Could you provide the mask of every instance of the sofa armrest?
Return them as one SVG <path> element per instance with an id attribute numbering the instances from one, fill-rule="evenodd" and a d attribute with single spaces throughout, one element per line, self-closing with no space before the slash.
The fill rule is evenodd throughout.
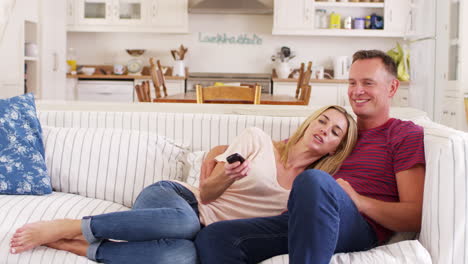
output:
<path id="1" fill-rule="evenodd" d="M 426 170 L 421 234 L 419 239 L 422 245 L 430 252 L 433 263 L 466 263 L 465 257 L 468 253 L 467 235 L 468 221 L 468 181 L 467 177 L 468 167 L 468 134 L 428 121 L 417 122 L 424 127 L 425 140 Z"/>

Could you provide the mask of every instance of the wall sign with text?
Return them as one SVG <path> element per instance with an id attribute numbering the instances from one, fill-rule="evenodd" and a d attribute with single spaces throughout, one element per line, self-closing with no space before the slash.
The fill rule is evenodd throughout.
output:
<path id="1" fill-rule="evenodd" d="M 204 43 L 223 44 L 227 44 L 250 45 L 262 45 L 262 38 L 255 34 L 251 34 L 243 33 L 236 35 L 230 35 L 226 33 L 206 33 L 198 32 L 198 38 L 199 42 Z"/>

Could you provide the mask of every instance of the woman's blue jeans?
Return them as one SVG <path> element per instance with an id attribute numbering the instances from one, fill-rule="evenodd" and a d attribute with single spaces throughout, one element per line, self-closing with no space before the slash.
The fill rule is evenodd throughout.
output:
<path id="1" fill-rule="evenodd" d="M 82 221 L 82 231 L 85 238 L 90 244 L 87 254 L 89 259 L 106 263 L 156 263 L 166 264 L 173 263 L 197 263 L 197 256 L 193 240 L 200 229 L 200 224 L 198 214 L 198 203 L 192 192 L 178 183 L 167 181 L 161 181 L 146 187 L 138 196 L 131 211 L 116 212 L 93 216 L 84 217 Z M 124 240 L 128 242 L 112 242 L 107 239 Z"/>
<path id="2" fill-rule="evenodd" d="M 329 174 L 319 170 L 308 170 L 298 175 L 294 182 L 288 202 L 288 212 L 278 216 L 225 221 L 218 222 L 205 227 L 199 232 L 195 241 L 201 263 L 213 264 L 218 263 L 228 264 L 251 263 L 257 263 L 277 255 L 289 254 L 289 262 L 293 264 L 328 264 L 334 253 L 366 250 L 376 246 L 377 240 L 373 229 L 360 214 L 351 199 Z"/>

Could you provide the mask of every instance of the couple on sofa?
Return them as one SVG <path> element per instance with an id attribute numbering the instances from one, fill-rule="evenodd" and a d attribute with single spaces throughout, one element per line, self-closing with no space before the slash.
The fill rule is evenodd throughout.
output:
<path id="1" fill-rule="evenodd" d="M 18 229 L 11 239 L 10 252 L 16 254 L 41 245 L 72 252 L 103 263 L 197 263 L 197 258 L 203 263 L 256 263 L 274 256 L 289 253 L 290 263 L 328 263 L 334 253 L 366 250 L 386 241 L 394 231 L 416 231 L 420 229 L 425 168 L 423 136 L 422 128 L 408 121 L 397 120 L 389 117 L 390 102 L 399 85 L 394 61 L 381 51 L 369 50 L 355 52 L 350 72 L 348 95 L 353 110 L 357 117 L 357 125 L 345 110 L 337 106 L 324 107 L 310 116 L 287 141 L 275 142 L 259 128 L 246 129 L 228 148 L 224 146 L 213 148 L 202 166 L 200 189 L 181 182 L 169 181 L 158 182 L 145 188 L 137 198 L 132 210 L 87 217 L 80 220 L 64 219 L 28 224 Z M 234 153 L 240 153 L 246 158 L 245 162 L 225 163 L 226 157 Z"/>

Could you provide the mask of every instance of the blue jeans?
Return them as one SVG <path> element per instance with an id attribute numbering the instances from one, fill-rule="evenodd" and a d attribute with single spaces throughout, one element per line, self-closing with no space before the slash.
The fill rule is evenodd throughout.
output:
<path id="1" fill-rule="evenodd" d="M 206 227 L 199 232 L 195 241 L 201 263 L 221 263 L 225 264 L 252 263 L 257 263 L 277 255 L 288 254 L 290 263 L 311 264 L 328 264 L 334 253 L 367 250 L 377 245 L 376 236 L 372 228 L 361 215 L 350 198 L 329 174 L 318 170 L 308 170 L 297 176 L 293 184 L 288 204 L 288 212 L 278 216 L 225 221 L 214 223 Z"/>
<path id="2" fill-rule="evenodd" d="M 163 264 L 174 263 L 197 263 L 197 256 L 193 240 L 200 229 L 200 223 L 198 213 L 198 203 L 192 192 L 178 183 L 167 181 L 161 181 L 146 187 L 138 196 L 131 211 L 116 212 L 93 216 L 84 217 L 82 221 L 82 233 L 90 245 L 87 252 L 88 259 L 106 263 L 159 263 Z M 107 239 L 124 240 L 128 242 L 112 242 Z"/>

